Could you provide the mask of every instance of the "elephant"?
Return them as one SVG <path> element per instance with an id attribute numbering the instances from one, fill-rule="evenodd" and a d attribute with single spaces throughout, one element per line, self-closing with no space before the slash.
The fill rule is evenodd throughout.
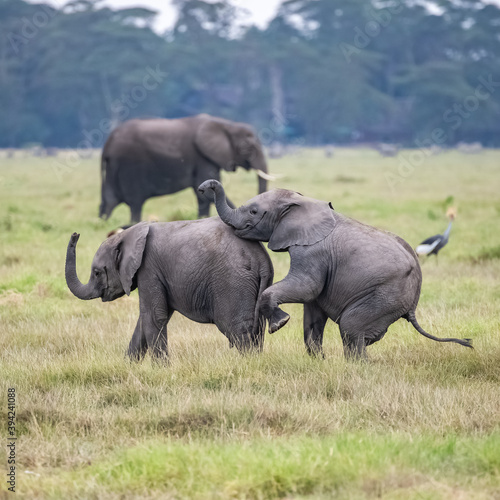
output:
<path id="1" fill-rule="evenodd" d="M 268 173 L 266 160 L 259 139 L 250 126 L 203 114 L 177 119 L 132 119 L 117 127 L 109 136 L 103 148 L 101 160 L 101 203 L 98 216 L 107 220 L 117 205 L 124 201 L 131 209 L 131 223 L 140 222 L 143 203 L 151 197 L 174 193 L 189 187 L 193 188 L 198 200 L 198 218 L 209 216 L 210 202 L 204 197 L 199 195 L 196 188 L 203 181 L 212 178 L 219 179 L 220 168 L 233 172 L 238 165 L 248 170 L 253 169 L 257 171 L 259 193 L 267 191 L 267 181 L 274 179 Z"/>
<path id="2" fill-rule="evenodd" d="M 366 347 L 382 339 L 390 325 L 400 318 L 407 319 L 422 336 L 441 342 L 454 342 L 472 348 L 470 339 L 437 338 L 424 331 L 418 323 L 415 314 L 421 290 L 422 276 L 417 256 L 409 244 L 396 235 L 369 226 L 336 212 L 330 203 L 309 198 L 290 190 L 276 189 L 254 197 L 245 205 L 237 209 L 231 209 L 226 202 L 223 186 L 216 180 L 209 180 L 200 185 L 199 191 L 214 199 L 217 211 L 222 220 L 234 229 L 237 236 L 249 240 L 268 242 L 268 248 L 277 252 L 289 251 L 291 261 L 289 273 L 285 278 L 265 290 L 260 301 L 260 312 L 269 322 L 269 333 L 275 332 L 288 322 L 289 316 L 277 306 L 283 303 L 304 303 L 304 341 L 309 355 L 323 354 L 322 348 L 324 327 L 328 318 L 338 324 L 346 358 L 366 358 Z"/>
<path id="3" fill-rule="evenodd" d="M 241 240 L 217 216 L 201 220 L 158 223 L 142 222 L 109 237 L 99 246 L 92 263 L 91 277 L 86 285 L 79 281 L 76 270 L 76 245 L 80 235 L 74 232 L 68 244 L 65 268 L 66 282 L 71 292 L 83 301 L 98 298 L 105 302 L 114 300 L 138 288 L 139 293 L 140 315 L 127 351 L 131 360 L 142 360 L 149 348 L 154 359 L 168 359 L 167 325 L 175 310 L 195 322 L 215 324 L 228 339 L 231 347 L 236 346 L 239 351 L 262 350 L 264 337 L 265 320 L 259 314 L 258 301 L 264 289 L 272 284 L 274 272 L 269 256 L 261 243 Z"/>

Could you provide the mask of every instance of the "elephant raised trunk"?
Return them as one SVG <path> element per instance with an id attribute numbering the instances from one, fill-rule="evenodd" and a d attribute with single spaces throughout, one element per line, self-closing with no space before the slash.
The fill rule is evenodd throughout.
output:
<path id="1" fill-rule="evenodd" d="M 82 284 L 78 278 L 76 270 L 76 245 L 79 238 L 79 234 L 73 233 L 67 247 L 65 270 L 65 276 L 68 287 L 73 294 L 78 298 L 84 300 L 91 300 L 100 297 L 99 293 L 93 285 L 90 279 L 87 285 Z"/>
<path id="2" fill-rule="evenodd" d="M 209 180 L 204 182 L 199 186 L 198 191 L 203 194 L 204 194 L 215 203 L 218 214 L 223 222 L 237 229 L 241 227 L 241 215 L 239 210 L 235 209 L 231 209 L 227 202 L 224 189 L 220 182 L 213 180 Z"/>

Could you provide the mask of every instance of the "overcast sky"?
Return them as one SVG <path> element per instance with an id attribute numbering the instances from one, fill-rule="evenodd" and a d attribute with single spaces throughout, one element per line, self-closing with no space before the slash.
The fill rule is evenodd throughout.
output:
<path id="1" fill-rule="evenodd" d="M 158 31 L 162 32 L 166 29 L 172 27 L 176 19 L 176 11 L 169 0 L 102 0 L 101 5 L 107 5 L 114 8 L 132 7 L 141 6 L 150 8 L 158 12 L 155 27 Z M 233 0 L 232 4 L 241 7 L 249 11 L 251 22 L 261 27 L 265 27 L 269 21 L 273 18 L 282 0 Z M 47 3 L 60 6 L 65 4 L 67 0 L 44 0 Z M 28 0 L 34 3 L 38 3 L 38 0 Z"/>
<path id="2" fill-rule="evenodd" d="M 171 4 L 171 0 L 101 0 L 101 5 L 107 5 L 114 8 L 132 7 L 141 6 L 150 8 L 158 12 L 155 25 L 157 31 L 162 32 L 166 29 L 172 27 L 176 19 L 176 10 Z M 274 17 L 282 0 L 233 0 L 232 3 L 249 11 L 250 19 L 252 23 L 264 28 L 270 20 Z M 45 2 L 60 6 L 65 4 L 68 0 L 45 0 Z M 491 3 L 500 4 L 500 0 L 483 0 L 483 3 Z M 37 4 L 39 0 L 27 0 Z"/>

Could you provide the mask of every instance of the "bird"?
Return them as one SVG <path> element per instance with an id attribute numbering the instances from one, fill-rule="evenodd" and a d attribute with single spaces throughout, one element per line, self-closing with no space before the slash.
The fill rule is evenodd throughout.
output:
<path id="1" fill-rule="evenodd" d="M 454 220 L 456 215 L 456 211 L 454 209 L 450 209 L 447 211 L 447 215 L 450 221 L 447 228 L 443 234 L 439 234 L 428 238 L 423 241 L 417 246 L 415 250 L 418 256 L 425 256 L 436 255 L 437 260 L 438 253 L 448 242 L 452 226 Z"/>
<path id="2" fill-rule="evenodd" d="M 115 235 L 120 233 L 133 226 L 133 224 L 128 224 L 130 225 L 124 225 L 112 230 L 107 234 L 107 238 L 108 238 Z M 146 218 L 147 222 L 159 222 L 159 217 L 155 215 L 150 215 Z"/>
<path id="3" fill-rule="evenodd" d="M 107 234 L 107 238 L 111 238 L 110 237 L 123 232 L 124 231 L 129 228 L 133 226 L 131 225 L 125 225 L 118 228 L 114 229 Z"/>

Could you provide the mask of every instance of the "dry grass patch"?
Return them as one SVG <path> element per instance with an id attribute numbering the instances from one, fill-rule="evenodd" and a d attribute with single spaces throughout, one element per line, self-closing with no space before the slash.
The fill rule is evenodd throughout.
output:
<path id="1" fill-rule="evenodd" d="M 88 160 L 61 181 L 53 176 L 49 159 L 1 160 L 2 177 L 10 178 L 9 189 L 0 184 L 2 243 L 0 249 L 0 394 L 17 387 L 18 484 L 21 497 L 30 498 L 332 498 L 500 498 L 500 427 L 500 261 L 494 251 L 479 260 L 482 250 L 500 248 L 498 197 L 498 151 L 488 151 L 481 155 L 481 164 L 471 168 L 470 159 L 452 152 L 432 158 L 392 192 L 383 174 L 397 167 L 397 159 L 383 159 L 369 151 L 339 148 L 333 161 L 325 161 L 321 150 L 272 161 L 271 170 L 285 174 L 279 184 L 331 202 L 337 210 L 400 234 L 413 245 L 445 228 L 444 204 L 451 195 L 459 210 L 449 243 L 437 261 L 430 259 L 423 264 L 424 283 L 417 315 L 425 330 L 442 337 L 473 337 L 475 351 L 423 339 L 405 320 L 395 323 L 382 341 L 369 348 L 368 362 L 345 362 L 337 326 L 329 322 L 324 336 L 325 360 L 306 356 L 302 338 L 302 307 L 293 304 L 284 307 L 293 317 L 284 329 L 266 338 L 263 354 L 242 356 L 229 348 L 227 339 L 211 325 L 197 325 L 175 314 L 169 326 L 170 362 L 167 366 L 153 364 L 149 358 L 136 365 L 123 357 L 139 314 L 137 294 L 109 303 L 79 301 L 67 291 L 63 274 L 66 245 L 72 231 L 82 232 L 78 263 L 81 280 L 87 279 L 91 258 L 109 229 L 129 221 L 127 209 L 120 207 L 108 223 L 97 219 L 98 189 L 98 160 Z M 148 201 L 144 214 L 156 214 L 161 219 L 195 216 L 194 194 L 189 191 Z M 238 204 L 253 196 L 257 186 L 253 175 L 243 172 L 224 176 L 230 198 Z M 277 280 L 286 274 L 289 264 L 288 254 L 272 254 Z M 4 477 L 5 449 L 0 449 L 0 475 Z M 0 405 L 0 421 L 7 421 L 6 404 Z"/>

